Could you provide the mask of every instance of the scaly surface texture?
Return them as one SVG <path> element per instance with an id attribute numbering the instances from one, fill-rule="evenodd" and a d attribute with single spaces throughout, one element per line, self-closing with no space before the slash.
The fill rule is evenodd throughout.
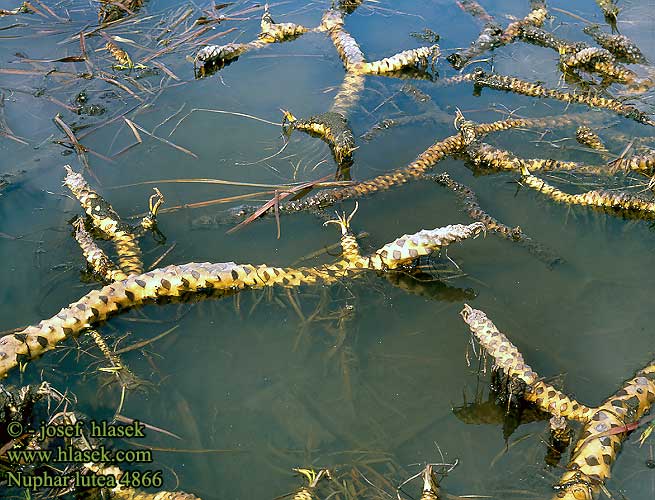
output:
<path id="1" fill-rule="evenodd" d="M 128 275 L 139 274 L 143 271 L 143 265 L 141 259 L 141 252 L 134 231 L 128 224 L 124 223 L 106 200 L 90 187 L 81 175 L 72 171 L 71 167 L 65 166 L 67 173 L 64 183 L 76 197 L 96 228 L 108 237 L 115 245 L 121 270 Z"/>
<path id="2" fill-rule="evenodd" d="M 549 89 L 538 83 L 530 82 L 514 77 L 490 73 L 478 68 L 468 77 L 479 87 L 486 87 L 498 90 L 508 91 L 527 96 L 543 98 L 550 98 L 566 102 L 584 104 L 591 107 L 608 109 L 618 114 L 635 120 L 641 123 L 654 126 L 654 122 L 644 113 L 632 106 L 624 104 L 618 100 L 595 95 L 565 92 L 555 89 Z"/>
<path id="3" fill-rule="evenodd" d="M 285 113 L 285 119 L 290 123 L 289 128 L 300 130 L 318 136 L 329 144 L 332 150 L 337 163 L 341 164 L 351 159 L 355 146 L 355 142 L 354 137 L 345 117 L 339 113 L 335 112 L 328 112 L 313 116 L 306 119 L 297 119 L 289 113 Z"/>
<path id="4" fill-rule="evenodd" d="M 85 258 L 90 266 L 97 275 L 102 279 L 110 282 L 123 280 L 128 277 L 122 270 L 118 269 L 115 265 L 97 245 L 91 236 L 84 227 L 84 223 L 82 219 L 77 219 L 74 224 L 75 231 L 74 236 L 83 252 Z"/>
<path id="5" fill-rule="evenodd" d="M 416 66 L 425 68 L 430 60 L 433 60 L 441 54 L 437 45 L 427 47 L 422 47 L 415 49 L 409 49 L 378 61 L 367 62 L 353 65 L 353 71 L 365 74 L 383 74 L 396 72 Z"/>
<path id="6" fill-rule="evenodd" d="M 590 128 L 584 125 L 580 125 L 576 131 L 576 139 L 579 143 L 587 146 L 593 149 L 600 151 L 606 152 L 607 148 L 606 147 L 598 135 Z"/>
<path id="7" fill-rule="evenodd" d="M 538 27 L 542 25 L 548 12 L 542 5 L 531 10 L 529 14 L 524 18 L 511 23 L 504 29 L 491 19 L 486 23 L 477 39 L 471 43 L 469 47 L 464 50 L 453 53 L 447 59 L 455 69 L 461 69 L 473 59 L 484 53 L 512 42 L 519 37 L 523 29 L 528 26 Z"/>
<path id="8" fill-rule="evenodd" d="M 583 32 L 591 37 L 602 47 L 608 50 L 616 57 L 630 63 L 647 63 L 646 58 L 634 42 L 624 35 L 616 34 L 603 33 L 598 25 L 592 25 L 583 28 Z"/>
<path id="9" fill-rule="evenodd" d="M 476 194 L 468 187 L 453 180 L 446 172 L 435 177 L 435 181 L 455 192 L 462 201 L 469 216 L 473 219 L 484 223 L 488 230 L 498 233 L 507 239 L 517 241 L 525 237 L 520 228 L 516 227 L 512 228 L 506 225 L 501 223 L 486 212 L 480 206 Z"/>
<path id="10" fill-rule="evenodd" d="M 487 168 L 498 170 L 520 172 L 525 165 L 532 171 L 560 171 L 583 170 L 583 166 L 576 162 L 569 162 L 546 159 L 533 159 L 519 158 L 510 152 L 485 143 L 476 142 L 470 145 L 466 148 L 466 153 L 469 157 L 475 166 L 482 169 Z"/>
<path id="11" fill-rule="evenodd" d="M 212 73 L 212 66 L 217 67 L 227 64 L 236 59 L 241 55 L 247 52 L 260 49 L 270 44 L 282 42 L 296 38 L 310 30 L 304 26 L 292 23 L 275 23 L 268 9 L 267 3 L 261 21 L 261 31 L 257 39 L 246 43 L 230 43 L 222 45 L 208 45 L 198 50 L 194 59 L 194 63 L 200 63 L 200 70 L 198 74 L 201 77 Z"/>
<path id="12" fill-rule="evenodd" d="M 522 381 L 526 386 L 525 400 L 536 404 L 543 411 L 567 418 L 585 422 L 589 420 L 592 410 L 567 396 L 552 386 L 541 381 L 538 376 L 526 362 L 518 349 L 496 327 L 483 311 L 477 310 L 465 305 L 460 314 L 469 327 L 470 331 L 493 359 L 496 366 L 508 376 Z"/>
<path id="13" fill-rule="evenodd" d="M 607 50 L 603 48 L 593 47 L 588 47 L 575 52 L 561 51 L 560 63 L 565 71 L 576 69 L 599 74 L 613 81 L 621 83 L 635 83 L 637 76 L 634 72 L 617 63 L 611 53 Z"/>
<path id="14" fill-rule="evenodd" d="M 574 205 L 579 205 L 622 210 L 634 212 L 636 216 L 640 212 L 646 217 L 651 218 L 655 212 L 655 202 L 645 200 L 635 196 L 625 193 L 617 193 L 599 190 L 594 190 L 575 195 L 567 193 L 556 188 L 545 181 L 533 175 L 524 167 L 522 174 L 522 183 L 534 189 L 556 201 Z"/>
<path id="15" fill-rule="evenodd" d="M 327 31 L 343 63 L 346 70 L 349 71 L 355 66 L 365 62 L 365 58 L 362 51 L 357 42 L 343 27 L 345 22 L 343 13 L 338 10 L 327 10 L 322 19 L 321 28 Z"/>
<path id="16" fill-rule="evenodd" d="M 337 93 L 334 98 L 330 111 L 331 112 L 337 113 L 346 118 L 359 101 L 360 96 L 365 86 L 365 75 L 352 72 L 345 72 L 344 79 Z"/>
<path id="17" fill-rule="evenodd" d="M 624 158 L 620 158 L 612 163 L 612 168 L 617 170 L 634 171 L 648 175 L 652 175 L 653 171 L 655 168 L 655 150 L 651 150 L 648 154 L 632 156 Z"/>
<path id="18" fill-rule="evenodd" d="M 474 191 L 467 186 L 455 181 L 446 173 L 442 173 L 435 177 L 435 181 L 453 191 L 460 199 L 467 213 L 471 219 L 484 223 L 488 231 L 490 231 L 508 240 L 518 243 L 526 248 L 530 253 L 550 267 L 561 262 L 560 258 L 556 256 L 553 252 L 544 246 L 536 242 L 525 234 L 520 227 L 510 227 L 500 222 L 484 210 L 482 208 Z"/>
<path id="19" fill-rule="evenodd" d="M 517 128 L 562 126 L 580 122 L 588 119 L 588 115 L 584 113 L 577 115 L 536 118 L 510 118 L 489 123 L 484 123 L 462 128 L 458 133 L 436 142 L 419 155 L 416 159 L 407 165 L 371 179 L 359 182 L 353 185 L 320 191 L 303 199 L 286 203 L 280 205 L 280 213 L 290 213 L 317 208 L 324 208 L 343 200 L 358 198 L 364 196 L 387 190 L 414 180 L 420 179 L 439 162 L 448 156 L 460 153 L 470 144 L 488 134 Z M 259 207 L 245 206 L 241 208 L 241 215 L 255 211 Z"/>
<path id="20" fill-rule="evenodd" d="M 588 47 L 586 43 L 564 39 L 554 34 L 539 27 L 526 25 L 522 26 L 517 36 L 523 41 L 529 43 L 539 46 L 553 49 L 561 54 L 565 54 L 578 51 Z"/>
<path id="21" fill-rule="evenodd" d="M 379 270 L 395 269 L 408 263 L 420 256 L 427 255 L 454 242 L 477 236 L 485 228 L 482 223 L 467 225 L 453 225 L 419 232 L 412 235 L 405 235 L 368 256 L 354 260 L 342 260 L 335 263 L 316 267 L 282 268 L 260 265 L 225 263 L 192 263 L 176 266 L 170 266 L 127 278 L 90 292 L 51 318 L 18 332 L 0 338 L 0 376 L 4 376 L 11 368 L 25 363 L 54 348 L 58 342 L 108 318 L 115 313 L 160 297 L 178 297 L 185 294 L 215 290 L 238 290 L 246 288 L 258 288 L 277 285 L 292 287 L 303 284 L 332 283 L 341 278 L 354 275 L 364 269 Z"/>
<path id="22" fill-rule="evenodd" d="M 558 491 L 552 500 L 592 500 L 598 497 L 601 487 L 611 475 L 611 468 L 627 435 L 626 427 L 637 422 L 648 412 L 655 401 L 655 361 L 653 361 L 624 384 L 622 388 L 593 411 L 574 449 L 565 473 L 555 487 Z"/>
<path id="23" fill-rule="evenodd" d="M 570 398 L 551 386 L 542 382 L 534 371 L 525 362 L 521 353 L 496 327 L 484 312 L 465 305 L 461 315 L 470 328 L 471 332 L 494 360 L 496 366 L 509 376 L 517 378 L 526 384 L 525 398 L 554 416 L 582 421 L 585 425 L 574 449 L 566 471 L 556 486 L 557 493 L 552 500 L 594 500 L 600 492 L 601 487 L 610 476 L 612 465 L 628 432 L 626 427 L 638 422 L 655 401 L 655 361 L 650 363 L 624 384 L 622 388 L 596 408 L 587 407 Z"/>
<path id="24" fill-rule="evenodd" d="M 271 16 L 268 8 L 268 4 L 265 4 L 265 11 L 261 20 L 261 32 L 258 37 L 265 42 L 272 43 L 285 41 L 296 37 L 306 33 L 309 29 L 301 25 L 290 23 L 276 23 Z"/>
<path id="25" fill-rule="evenodd" d="M 655 165 L 655 152 L 650 152 L 646 154 L 622 157 L 613 161 L 609 165 L 589 165 L 577 162 L 537 158 L 519 158 L 509 151 L 495 147 L 487 143 L 475 142 L 466 147 L 466 153 L 476 167 L 500 170 L 520 172 L 525 168 L 530 172 L 534 171 L 557 172 L 575 172 L 603 176 L 610 175 L 619 170 L 637 172 L 646 175 L 652 175 Z M 602 145 L 599 138 L 595 139 L 585 131 L 585 127 L 579 127 L 578 132 L 582 135 L 581 139 L 592 141 L 595 150 Z M 593 136 L 597 137 L 592 131 Z"/>

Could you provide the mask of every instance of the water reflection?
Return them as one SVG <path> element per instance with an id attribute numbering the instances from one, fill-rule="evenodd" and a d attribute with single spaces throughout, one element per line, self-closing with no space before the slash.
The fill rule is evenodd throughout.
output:
<path id="1" fill-rule="evenodd" d="M 157 467 L 174 469 L 181 489 L 206 498 L 274 498 L 303 484 L 289 469 L 301 466 L 334 466 L 337 482 L 321 484 L 323 497 L 378 498 L 423 468 L 412 464 L 460 461 L 442 482 L 443 491 L 455 495 L 491 495 L 497 498 L 548 498 L 560 472 L 545 463 L 546 424 L 515 416 L 508 432 L 507 415 L 485 398 L 474 408 L 463 404 L 462 393 L 478 389 L 477 366 L 466 366 L 468 335 L 457 314 L 464 300 L 496 317 L 540 374 L 567 374 L 562 387 L 590 405 L 599 402 L 649 359 L 652 340 L 653 234 L 648 222 L 627 221 L 580 207 L 557 205 L 518 185 L 515 173 L 474 176 L 462 159 L 447 159 L 437 167 L 476 191 L 481 206 L 511 227 L 519 226 L 567 262 L 549 269 L 513 242 L 488 237 L 454 249 L 437 262 L 409 274 L 374 275 L 324 288 L 303 287 L 296 291 L 252 291 L 226 297 L 147 306 L 111 320 L 100 329 L 112 348 L 134 347 L 121 356 L 133 372 L 155 386 L 146 394 L 129 394 L 121 413 L 173 432 L 183 441 L 156 432 L 149 435 L 148 445 L 182 452 L 156 451 Z M 5 158 L 0 174 L 0 314 L 3 330 L 37 322 L 97 286 L 80 280 L 83 263 L 67 223 L 80 209 L 61 187 L 64 163 L 72 162 L 79 171 L 82 153 L 89 165 L 88 178 L 124 216 L 146 212 L 151 185 L 113 188 L 155 179 L 209 178 L 270 184 L 308 182 L 335 173 L 329 145 L 303 134 L 293 134 L 283 154 L 273 156 L 284 144 L 281 127 L 230 114 L 194 113 L 177 127 L 178 120 L 193 108 L 224 110 L 281 123 L 280 107 L 308 117 L 329 110 L 344 78 L 343 66 L 327 36 L 315 33 L 244 56 L 196 81 L 193 70 L 194 40 L 174 45 L 209 6 L 152 0 L 126 22 L 103 30 L 153 71 L 146 74 L 114 71 L 99 33 L 84 39 L 94 67 L 78 62 L 27 62 L 23 60 L 51 60 L 82 53 L 78 33 L 97 20 L 87 3 L 68 2 L 70 22 L 36 14 L 0 20 L 4 132 L 0 146 Z M 438 85 L 458 73 L 441 60 L 438 79 L 367 77 L 358 103 L 349 114 L 357 146 L 351 176 L 360 181 L 407 164 L 435 140 L 454 134 L 451 122 L 457 107 L 476 122 L 498 119 L 497 110 L 533 117 L 582 112 L 583 108 L 490 91 L 474 96 L 471 84 Z M 231 261 L 287 265 L 336 242 L 337 235 L 310 214 L 282 217 L 280 240 L 273 216 L 226 237 L 225 207 L 271 200 L 274 192 L 226 203 L 179 209 L 159 216 L 167 245 L 148 238 L 143 245 L 146 265 L 154 262 L 175 243 L 160 265 L 193 261 Z M 428 29 L 439 33 L 445 56 L 471 43 L 481 26 L 452 2 L 366 2 L 346 19 L 347 28 L 373 60 L 422 44 L 410 35 Z M 404 233 L 469 220 L 453 198 L 433 183 L 420 182 L 362 200 L 353 229 L 370 233 L 362 245 L 370 251 Z M 91 365 L 103 358 L 84 335 L 31 365 L 13 384 L 45 379 L 76 394 L 81 411 L 98 418 L 109 418 L 120 402 L 120 390 Z M 495 135 L 494 144 L 524 156 L 600 163 L 597 155 L 577 149 L 574 126 Z M 516 42 L 480 56 L 496 71 L 557 86 L 556 53 Z M 652 497 L 653 473 L 645 464 L 651 449 L 626 444 L 607 488 L 636 500 Z M 228 19 L 212 23 L 203 36 L 220 35 L 209 44 L 256 39 L 261 8 L 241 1 L 221 11 Z M 603 17 L 592 0 L 575 3 L 553 1 L 547 28 L 564 38 L 589 42 L 577 17 L 603 23 Z M 238 185 L 160 184 L 170 207 L 247 195 L 254 190 Z M 639 46 L 649 61 L 655 59 L 651 5 L 625 2 L 617 26 Z M 643 126 L 603 112 L 593 113 L 612 155 L 620 154 L 632 137 L 653 135 Z M 317 26 L 328 3 L 291 2 L 272 6 L 277 21 Z M 526 1 L 480 2 L 502 24 L 527 14 Z M 59 112 L 86 150 L 74 155 L 70 139 L 51 121 Z M 192 231 L 199 216 L 215 222 L 207 231 Z M 465 417 L 482 406 L 491 408 L 481 420 Z M 588 178 L 570 177 L 569 183 L 593 188 Z M 124 118 L 152 133 L 135 132 Z M 170 473 L 165 486 L 178 484 Z M 99 78 L 79 78 L 93 71 Z"/>

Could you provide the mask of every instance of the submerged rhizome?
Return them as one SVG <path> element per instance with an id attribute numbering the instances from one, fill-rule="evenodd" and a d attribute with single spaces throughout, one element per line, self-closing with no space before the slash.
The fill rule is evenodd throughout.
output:
<path id="1" fill-rule="evenodd" d="M 281 127 L 287 139 L 297 129 L 327 142 L 337 167 L 334 183 L 306 183 L 278 194 L 266 205 L 240 208 L 241 227 L 260 217 L 310 211 L 341 230 L 341 256 L 335 262 L 313 266 L 282 267 L 244 263 L 187 263 L 144 270 L 139 236 L 157 230 L 157 216 L 165 198 L 157 187 L 149 202 L 149 212 L 136 223 L 127 223 L 91 185 L 85 175 L 90 169 L 85 147 L 59 114 L 53 123 L 66 135 L 83 168 L 65 167 L 64 185 L 79 202 L 86 216 L 72 220 L 73 233 L 93 277 L 102 284 L 48 319 L 0 337 L 0 374 L 6 376 L 71 338 L 89 334 L 103 355 L 106 369 L 119 383 L 124 393 L 139 390 L 145 383 L 127 367 L 96 327 L 113 316 L 142 304 L 234 295 L 246 289 L 327 285 L 373 273 L 401 287 L 398 272 L 415 277 L 421 272 L 417 263 L 453 244 L 488 233 L 520 245 L 551 269 L 562 262 L 555 252 L 528 236 L 522 228 L 508 226 L 483 209 L 474 191 L 444 172 L 434 176 L 432 169 L 445 157 L 463 158 L 477 173 L 514 172 L 519 183 L 556 202 L 591 207 L 617 216 L 650 220 L 655 212 L 653 197 L 607 188 L 571 194 L 544 180 L 543 172 L 572 172 L 593 176 L 601 182 L 621 173 L 651 177 L 655 166 L 655 151 L 613 156 L 599 133 L 608 114 L 634 121 L 647 128 L 655 125 L 648 113 L 609 92 L 619 86 L 625 95 L 641 96 L 655 86 L 655 74 L 639 47 L 627 37 L 590 24 L 581 31 L 596 43 L 565 40 L 546 28 L 551 15 L 545 2 L 532 0 L 526 17 L 501 24 L 474 0 L 460 0 L 456 4 L 481 24 L 480 36 L 465 49 L 452 52 L 446 59 L 460 73 L 446 81 L 437 79 L 434 67 L 441 52 L 433 32 L 421 37 L 433 43 L 370 62 L 354 37 L 346 29 L 348 16 L 359 9 L 372 8 L 366 1 L 342 0 L 326 9 L 317 27 L 275 22 L 268 5 L 261 7 L 260 33 L 253 41 L 196 45 L 192 59 L 195 78 L 211 78 L 241 56 L 316 32 L 331 40 L 343 64 L 345 76 L 328 111 L 301 119 L 283 109 Z M 650 420 L 646 416 L 655 400 L 655 360 L 645 366 L 599 406 L 586 406 L 538 376 L 511 342 L 483 312 L 464 304 L 461 315 L 474 338 L 493 361 L 495 381 L 491 407 L 503 409 L 496 417 L 506 425 L 511 414 L 517 426 L 526 421 L 547 419 L 550 433 L 546 462 L 555 467 L 575 437 L 568 463 L 554 488 L 553 499 L 595 500 L 603 492 L 613 464 L 627 435 Z M 402 89 L 425 106 L 423 115 L 377 124 L 368 138 L 387 129 L 416 121 L 453 121 L 455 133 L 437 141 L 407 165 L 367 180 L 352 181 L 358 142 L 349 124 L 369 75 L 451 84 L 470 83 L 476 93 L 488 89 L 588 106 L 596 111 L 535 118 L 508 117 L 488 123 L 471 122 L 458 109 L 453 117 L 443 112 L 409 82 Z M 454 193 L 473 223 L 449 225 L 406 234 L 364 255 L 350 224 L 363 198 L 412 181 L 436 182 Z M 81 415 L 73 409 L 75 401 L 45 381 L 39 387 L 3 387 L 0 432 L 4 452 L 10 449 L 33 450 L 63 445 L 61 440 L 37 440 L 28 432 L 14 435 L 9 425 L 17 421 L 24 429 L 34 428 L 37 416 L 56 426 L 79 428 Z M 422 500 L 444 498 L 439 484 L 456 466 L 443 461 L 429 464 L 390 492 L 352 475 L 340 477 L 336 471 L 302 464 L 294 470 L 305 482 L 290 498 L 301 500 L 328 498 L 369 498 L 366 489 L 389 498 L 404 495 L 409 481 L 416 479 Z M 599 166 L 547 158 L 525 158 L 482 141 L 488 136 L 511 129 L 559 127 L 576 126 L 576 141 L 596 152 L 606 161 Z M 558 69 L 570 87 L 567 91 L 477 67 L 469 71 L 467 66 L 485 53 L 520 41 L 554 50 L 558 55 Z M 66 471 L 111 478 L 107 483 L 81 485 L 110 498 L 191 500 L 199 497 L 189 493 L 162 490 L 152 494 L 141 490 L 149 484 L 122 481 L 129 473 L 114 464 L 95 460 L 70 466 Z M 98 25 L 106 30 L 137 15 L 145 7 L 141 1 L 101 1 Z M 119 72 L 146 71 L 156 55 L 135 63 L 116 37 L 102 33 L 104 49 L 116 62 L 112 68 Z M 102 439 L 83 433 L 63 437 L 63 444 L 90 453 L 103 446 Z M 596 1 L 611 29 L 620 19 L 620 10 L 613 1 Z M 225 23 L 235 16 L 214 13 L 228 5 L 216 5 L 193 26 Z M 2 16 L 55 13 L 45 6 L 26 3 Z M 48 463 L 11 463 L 11 474 L 36 474 Z M 478 403 L 455 410 L 462 420 L 476 423 Z M 351 214 L 325 215 L 330 206 L 351 200 Z M 112 242 L 117 263 L 95 242 L 100 238 Z M 52 484 L 53 491 L 78 493 L 73 484 Z M 89 61 L 85 36 L 79 35 L 82 54 L 78 62 Z M 138 140 L 142 128 L 125 118 Z M 168 28 L 171 33 L 191 14 L 185 14 Z M 5 189 L 13 180 L 2 174 L 0 189 Z M 567 422 L 581 423 L 582 430 L 576 435 Z M 50 404 L 64 405 L 65 410 L 53 413 Z M 7 137 L 20 141 L 5 125 Z M 360 481 L 349 490 L 348 481 Z M 651 426 L 641 436 L 646 441 Z"/>

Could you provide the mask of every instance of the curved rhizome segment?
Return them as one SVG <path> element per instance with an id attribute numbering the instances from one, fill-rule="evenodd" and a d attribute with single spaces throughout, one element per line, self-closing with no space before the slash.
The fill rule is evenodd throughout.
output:
<path id="1" fill-rule="evenodd" d="M 495 367 L 511 378 L 521 381 L 524 385 L 523 398 L 554 417 L 575 420 L 585 425 L 573 450 L 567 469 L 556 486 L 558 493 L 553 499 L 580 500 L 592 500 L 600 491 L 600 487 L 610 476 L 612 466 L 631 426 L 647 413 L 655 401 L 655 361 L 651 362 L 638 372 L 635 377 L 625 382 L 621 389 L 595 408 L 586 406 L 571 398 L 552 386 L 543 382 L 526 362 L 520 352 L 483 312 L 466 305 L 460 314 L 474 336 L 494 360 Z"/>
<path id="2" fill-rule="evenodd" d="M 339 219 L 342 230 L 343 258 L 335 263 L 312 267 L 286 268 L 261 265 L 226 263 L 192 263 L 167 267 L 139 274 L 129 269 L 123 274 L 97 246 L 78 222 L 77 227 L 77 238 L 88 261 L 96 273 L 106 279 L 128 275 L 119 281 L 114 281 L 99 290 L 93 290 L 51 318 L 0 339 L 0 375 L 6 375 L 9 370 L 54 348 L 57 343 L 98 323 L 123 310 L 162 298 L 177 298 L 189 294 L 222 291 L 228 293 L 244 289 L 274 286 L 295 287 L 304 284 L 331 283 L 343 277 L 355 275 L 363 270 L 385 271 L 405 266 L 452 243 L 477 236 L 486 227 L 481 223 L 452 225 L 402 236 L 369 255 L 362 256 L 356 241 L 351 234 L 346 221 Z M 75 194 L 96 227 L 111 236 L 124 225 L 108 202 L 91 188 L 81 174 L 75 173 L 67 166 L 66 184 Z M 153 208 L 152 203 L 150 217 L 154 218 L 157 205 Z"/>

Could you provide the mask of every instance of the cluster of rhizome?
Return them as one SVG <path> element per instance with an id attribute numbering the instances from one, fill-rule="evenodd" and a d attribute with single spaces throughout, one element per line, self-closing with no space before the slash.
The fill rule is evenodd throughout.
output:
<path id="1" fill-rule="evenodd" d="M 0 338 L 0 375 L 25 366 L 71 336 L 89 332 L 105 357 L 107 364 L 127 391 L 141 383 L 93 326 L 124 310 L 161 299 L 182 300 L 197 293 L 220 297 L 253 288 L 328 284 L 374 271 L 392 281 L 395 269 L 411 270 L 417 260 L 485 232 L 512 241 L 552 267 L 559 258 L 544 245 L 531 239 L 520 227 L 509 227 L 485 211 L 474 192 L 445 173 L 430 174 L 436 163 L 449 156 L 465 157 L 473 167 L 489 172 L 515 172 L 519 182 L 556 202 L 590 207 L 624 217 L 653 219 L 655 204 L 651 197 L 607 189 L 568 193 L 549 183 L 540 175 L 544 172 L 576 172 L 603 178 L 632 172 L 650 178 L 655 167 L 655 151 L 613 157 L 594 127 L 600 110 L 633 120 L 648 128 L 655 125 L 647 113 L 606 91 L 611 85 L 620 86 L 625 95 L 640 96 L 655 85 L 655 76 L 640 49 L 629 38 L 592 24 L 583 29 L 590 43 L 563 39 L 544 28 L 549 15 L 545 2 L 532 0 L 527 16 L 502 25 L 474 0 L 458 0 L 458 5 L 481 23 L 480 35 L 465 49 L 451 53 L 446 60 L 461 73 L 449 83 L 469 82 L 479 91 L 485 88 L 588 106 L 589 112 L 539 118 L 511 117 L 488 123 L 474 123 L 459 112 L 450 118 L 454 123 L 455 133 L 434 143 L 409 164 L 368 180 L 351 181 L 350 173 L 357 144 L 348 122 L 369 74 L 408 79 L 434 79 L 430 71 L 441 53 L 435 36 L 425 33 L 431 44 L 370 62 L 346 27 L 348 16 L 365 2 L 342 0 L 323 14 L 320 25 L 312 28 L 292 23 L 276 23 L 267 4 L 261 18 L 261 31 L 255 41 L 201 46 L 194 55 L 194 68 L 197 78 L 209 77 L 244 54 L 315 32 L 324 33 L 333 42 L 345 69 L 344 79 L 328 111 L 301 119 L 284 110 L 282 128 L 287 135 L 298 129 L 328 142 L 337 165 L 336 179 L 350 181 L 287 202 L 284 195 L 264 207 L 245 207 L 241 213 L 253 219 L 274 211 L 277 216 L 308 210 L 319 211 L 344 200 L 357 200 L 411 181 L 430 179 L 455 193 L 472 222 L 408 233 L 364 256 L 351 229 L 352 212 L 327 221 L 341 229 L 341 257 L 334 263 L 310 267 L 277 267 L 264 264 L 216 263 L 189 263 L 144 271 L 138 236 L 156 229 L 156 216 L 164 197 L 157 189 L 150 201 L 150 212 L 136 224 L 127 224 L 83 176 L 67 166 L 64 183 L 78 200 L 87 217 L 74 220 L 74 234 L 91 271 L 103 285 L 70 304 L 53 317 Z M 582 426 L 563 474 L 554 487 L 553 499 L 592 500 L 601 495 L 623 441 L 641 423 L 655 400 L 655 361 L 642 368 L 616 392 L 596 407 L 587 406 L 547 383 L 533 371 L 518 350 L 483 312 L 464 305 L 461 316 L 475 339 L 493 359 L 499 398 L 508 405 L 528 405 L 549 423 L 548 462 L 557 464 L 574 438 L 567 421 L 578 421 Z M 486 136 L 511 129 L 526 128 L 541 129 L 577 125 L 576 140 L 585 147 L 596 151 L 605 161 L 599 166 L 544 158 L 524 158 L 484 142 Z M 566 91 L 479 68 L 467 69 L 476 58 L 499 47 L 520 41 L 556 50 L 563 79 L 580 90 Z M 62 402 L 67 398 L 46 384 L 37 388 L 6 390 L 3 396 L 3 423 L 16 419 L 29 426 L 41 400 Z M 294 470 L 306 481 L 291 497 L 297 500 L 325 497 L 346 498 L 328 469 L 299 468 Z M 192 500 L 197 496 L 168 490 L 151 494 L 120 484 L 103 492 L 113 499 Z M 429 464 L 417 477 L 422 500 L 445 498 L 438 485 L 445 470 L 454 474 L 452 466 Z M 142 1 L 127 5 L 101 1 L 100 22 L 112 22 L 139 9 Z M 596 1 L 610 27 L 614 28 L 621 12 L 613 1 Z M 110 41 L 106 47 L 122 69 L 136 67 L 125 51 Z M 113 464 L 84 464 L 88 470 L 121 478 L 123 472 Z M 117 263 L 95 242 L 98 237 L 113 242 Z M 58 412 L 53 423 L 70 424 L 77 419 L 73 411 Z M 389 120 L 373 128 L 371 135 L 401 123 Z M 418 100 L 430 100 L 409 84 L 404 90 Z M 428 109 L 422 119 L 439 119 L 440 110 Z M 37 444 L 26 438 L 13 444 L 29 449 Z M 86 438 L 75 445 L 92 449 L 97 443 Z M 0 425 L 0 434 L 7 438 L 7 430 Z"/>

